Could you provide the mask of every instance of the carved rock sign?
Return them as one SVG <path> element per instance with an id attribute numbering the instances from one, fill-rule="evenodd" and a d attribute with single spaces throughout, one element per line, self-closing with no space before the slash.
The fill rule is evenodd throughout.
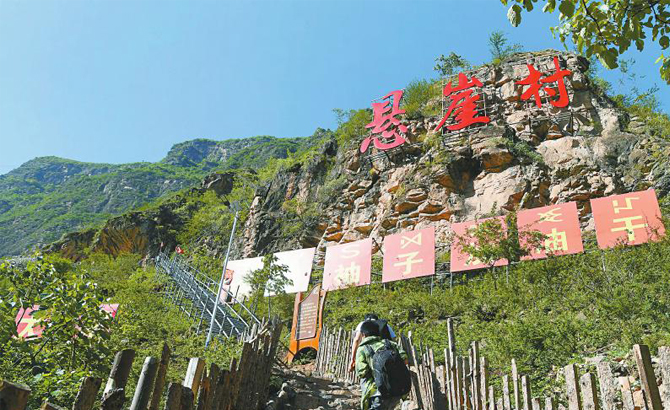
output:
<path id="1" fill-rule="evenodd" d="M 321 290 L 321 284 L 315 286 L 309 294 L 305 298 L 301 300 L 301 293 L 296 294 L 294 309 L 293 325 L 291 331 L 291 337 L 287 359 L 289 364 L 297 354 L 302 350 L 306 348 L 311 348 L 318 349 L 319 339 L 322 323 L 322 315 L 326 292 Z"/>

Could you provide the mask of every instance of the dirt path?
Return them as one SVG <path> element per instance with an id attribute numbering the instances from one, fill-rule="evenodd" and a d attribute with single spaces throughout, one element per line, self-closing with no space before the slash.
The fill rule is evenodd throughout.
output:
<path id="1" fill-rule="evenodd" d="M 330 409 L 345 410 L 358 410 L 360 406 L 360 392 L 358 387 L 354 385 L 336 382 L 311 375 L 311 365 L 295 366 L 290 369 L 275 369 L 275 374 L 283 380 L 281 391 L 271 401 L 268 405 L 267 410 L 326 410 Z"/>

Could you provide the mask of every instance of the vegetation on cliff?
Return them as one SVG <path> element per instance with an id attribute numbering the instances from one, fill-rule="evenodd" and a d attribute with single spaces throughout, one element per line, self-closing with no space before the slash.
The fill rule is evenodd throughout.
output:
<path id="1" fill-rule="evenodd" d="M 260 169 L 272 160 L 285 158 L 312 145 L 318 137 L 283 139 L 271 137 L 254 137 L 245 139 L 218 141 L 200 139 L 177 144 L 161 162 L 126 164 L 120 165 L 85 163 L 53 157 L 37 158 L 0 177 L 0 255 L 18 255 L 32 247 L 52 242 L 65 233 L 100 225 L 113 216 L 143 206 L 169 194 L 197 185 L 207 174 L 214 171 L 243 168 Z"/>

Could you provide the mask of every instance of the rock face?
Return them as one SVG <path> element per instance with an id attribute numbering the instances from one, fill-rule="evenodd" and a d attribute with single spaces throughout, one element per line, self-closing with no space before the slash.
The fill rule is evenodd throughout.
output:
<path id="1" fill-rule="evenodd" d="M 448 240 L 453 223 L 506 212 L 519 208 L 530 208 L 571 201 L 577 201 L 583 227 L 589 229 L 590 198 L 654 187 L 661 197 L 670 191 L 669 144 L 645 132 L 645 125 L 616 108 L 613 102 L 593 89 L 586 74 L 589 62 L 573 54 L 547 51 L 521 54 L 499 66 L 481 67 L 467 74 L 469 79 L 475 77 L 482 82 L 480 112 L 491 119 L 489 124 L 471 127 L 458 134 L 435 135 L 434 130 L 442 115 L 401 120 L 408 130 L 405 136 L 409 143 L 389 151 L 361 153 L 358 147 L 368 131 L 360 126 L 360 137 L 337 140 L 330 131 L 317 130 L 318 141 L 326 141 L 307 158 L 278 172 L 271 181 L 256 190 L 232 255 L 239 258 L 304 247 L 317 247 L 318 258 L 323 258 L 326 246 L 372 237 L 376 253 L 387 235 L 414 228 L 435 227 L 438 242 Z M 75 258 L 80 257 L 82 246 L 115 254 L 126 251 L 155 255 L 161 242 L 172 249 L 176 244 L 176 233 L 193 214 L 182 197 L 157 209 L 111 219 L 101 231 L 72 234 L 50 247 Z M 567 107 L 555 107 L 550 103 L 559 97 L 543 97 L 539 108 L 534 100 L 521 100 L 522 89 L 515 83 L 528 75 L 527 64 L 532 64 L 541 72 L 550 74 L 555 71 L 554 57 L 558 57 L 561 68 L 573 72 L 565 81 L 569 102 Z M 168 155 L 169 161 L 193 160 L 203 162 L 224 154 L 208 143 L 177 147 Z M 220 196 L 233 189 L 232 176 L 212 175 L 205 180 L 200 190 L 212 190 Z M 210 235 L 203 243 L 210 255 L 219 255 L 226 244 Z"/>
<path id="2" fill-rule="evenodd" d="M 594 92 L 585 73 L 589 62 L 575 55 L 553 51 L 527 53 L 498 67 L 483 67 L 467 75 L 474 75 L 482 82 L 488 93 L 486 114 L 491 117 L 491 123 L 451 138 L 436 146 L 418 142 L 430 134 L 442 115 L 404 122 L 409 130 L 406 137 L 413 145 L 388 151 L 386 155 L 372 156 L 359 153 L 360 139 L 334 149 L 325 149 L 315 161 L 281 174 L 265 189 L 259 191 L 244 229 L 244 255 L 249 256 L 292 247 L 317 245 L 322 256 L 326 246 L 372 237 L 377 245 L 382 243 L 383 236 L 407 229 L 435 226 L 438 240 L 449 237 L 451 224 L 517 208 L 529 208 L 570 201 L 577 201 L 584 227 L 588 224 L 589 198 L 655 187 L 662 197 L 670 188 L 667 161 L 668 148 L 659 148 L 651 137 L 626 128 L 627 118 L 609 99 Z M 532 64 L 542 72 L 554 73 L 554 56 L 558 56 L 561 66 L 573 72 L 565 81 L 571 104 L 564 108 L 556 108 L 545 98 L 540 109 L 532 101 L 522 101 L 516 81 L 524 79 L 528 73 L 527 64 Z M 282 203 L 296 199 L 307 203 L 319 202 L 318 216 L 312 224 L 289 238 L 278 234 L 283 223 Z M 655 160 L 651 154 L 652 150 L 665 150 L 665 159 Z M 325 170 L 324 164 L 336 164 Z"/>
<path id="3" fill-rule="evenodd" d="M 150 210 L 130 212 L 118 217 L 112 218 L 99 230 L 94 229 L 67 234 L 60 240 L 45 247 L 45 252 L 58 252 L 63 256 L 76 261 L 85 257 L 86 251 L 101 252 L 116 256 L 122 253 L 135 253 L 151 257 L 156 255 L 162 246 L 168 249 L 173 249 L 177 244 L 176 233 L 183 228 L 186 221 L 198 210 L 197 203 L 192 204 L 187 200 L 190 195 L 212 191 L 221 197 L 232 192 L 236 173 L 214 173 L 205 178 L 200 187 L 178 196 L 173 200 Z"/>

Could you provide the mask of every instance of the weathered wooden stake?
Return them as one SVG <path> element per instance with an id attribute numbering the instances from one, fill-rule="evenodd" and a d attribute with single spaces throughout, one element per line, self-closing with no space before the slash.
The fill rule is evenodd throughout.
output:
<path id="1" fill-rule="evenodd" d="M 168 387 L 168 391 L 167 398 L 165 405 L 165 410 L 179 410 L 181 401 L 181 395 L 183 386 L 178 383 L 170 383 Z"/>
<path id="2" fill-rule="evenodd" d="M 662 392 L 662 399 L 663 405 L 665 409 L 670 409 L 670 347 L 664 346 L 659 347 L 659 365 L 661 373 L 663 384 L 665 386 Z"/>
<path id="3" fill-rule="evenodd" d="M 520 404 L 521 406 L 519 391 L 519 380 L 518 371 L 515 359 L 512 359 L 512 380 L 514 396 L 514 410 L 520 410 Z"/>
<path id="4" fill-rule="evenodd" d="M 144 362 L 137 385 L 135 390 L 133 399 L 131 403 L 130 410 L 146 410 L 149 403 L 154 386 L 154 383 L 158 367 L 158 362 L 156 358 L 152 357 L 147 357 Z"/>
<path id="5" fill-rule="evenodd" d="M 619 380 L 621 388 L 623 407 L 626 410 L 635 410 L 635 407 L 631 388 L 630 383 L 627 377 L 620 377 Z"/>
<path id="6" fill-rule="evenodd" d="M 0 380 L 0 410 L 25 410 L 31 391 L 28 386 L 17 384 L 2 380 Z"/>
<path id="7" fill-rule="evenodd" d="M 203 372 L 205 368 L 205 361 L 200 358 L 191 358 L 187 369 L 186 374 L 183 385 L 191 390 L 191 393 L 197 392 L 202 378 Z"/>
<path id="8" fill-rule="evenodd" d="M 135 351 L 131 349 L 127 349 L 117 353 L 114 360 L 107 383 L 103 392 L 103 396 L 116 389 L 125 389 L 135 356 Z"/>
<path id="9" fill-rule="evenodd" d="M 531 410 L 532 405 L 531 400 L 532 394 L 531 396 L 531 391 L 530 380 L 529 382 L 527 375 L 526 377 L 525 375 L 521 377 L 521 381 L 523 393 L 523 409 L 526 410 Z"/>
<path id="10" fill-rule="evenodd" d="M 102 379 L 91 377 L 84 377 L 73 404 L 72 410 L 91 410 L 93 406 L 102 383 Z"/>
<path id="11" fill-rule="evenodd" d="M 554 410 L 555 408 L 555 400 L 551 397 L 546 397 L 545 400 L 545 410 Z"/>
<path id="12" fill-rule="evenodd" d="M 503 409 L 506 410 L 511 410 L 510 391 L 509 380 L 509 376 L 504 374 L 503 379 L 503 395 L 502 399 L 503 403 Z"/>
<path id="13" fill-rule="evenodd" d="M 598 399 L 596 389 L 596 381 L 594 375 L 590 373 L 586 373 L 580 377 L 580 389 L 582 397 L 583 403 L 583 410 L 599 410 Z"/>
<path id="14" fill-rule="evenodd" d="M 597 363 L 597 370 L 599 382 L 602 404 L 603 402 L 603 410 L 617 410 L 615 402 L 616 396 L 616 383 L 610 366 L 607 361 L 602 360 Z"/>
<path id="15" fill-rule="evenodd" d="M 165 385 L 167 371 L 170 359 L 171 352 L 169 346 L 165 343 L 162 350 L 161 357 L 158 367 L 153 390 L 149 406 L 149 410 L 158 410 Z"/>
<path id="16" fill-rule="evenodd" d="M 663 407 L 658 387 L 656 383 L 656 379 L 651 362 L 651 358 L 648 346 L 635 344 L 633 348 L 634 353 L 643 388 L 646 395 L 648 404 L 651 410 L 663 410 Z"/>
<path id="17" fill-rule="evenodd" d="M 577 374 L 576 368 L 574 364 L 569 365 L 564 367 L 565 378 L 566 384 L 566 392 L 568 400 L 568 410 L 582 410 L 581 400 Z"/>

